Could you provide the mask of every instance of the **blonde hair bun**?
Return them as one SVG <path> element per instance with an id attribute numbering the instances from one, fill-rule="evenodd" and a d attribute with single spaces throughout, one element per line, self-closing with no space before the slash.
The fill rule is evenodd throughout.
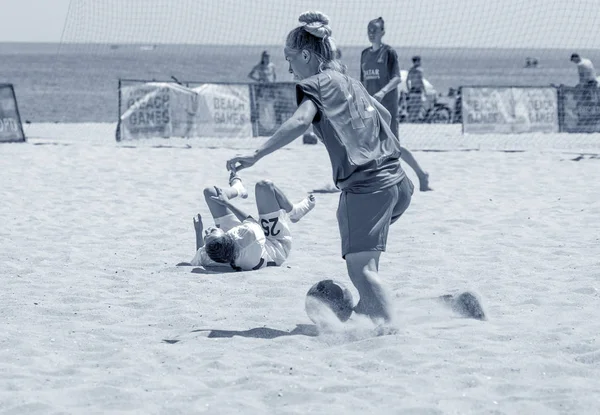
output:
<path id="1" fill-rule="evenodd" d="M 316 11 L 309 11 L 301 14 L 298 19 L 303 25 L 304 30 L 313 35 L 319 38 L 324 38 L 328 36 L 331 36 L 332 32 L 331 28 L 329 26 L 329 18 L 324 14 L 320 12 Z"/>

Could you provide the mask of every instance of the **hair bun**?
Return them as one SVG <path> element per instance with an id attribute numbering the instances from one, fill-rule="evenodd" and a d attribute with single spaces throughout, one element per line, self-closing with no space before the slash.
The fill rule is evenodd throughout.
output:
<path id="1" fill-rule="evenodd" d="M 329 24 L 329 18 L 324 14 L 320 12 L 316 11 L 311 11 L 303 13 L 299 16 L 299 21 L 304 25 L 304 29 L 308 32 L 315 36 L 320 38 L 324 38 L 327 36 L 331 36 L 332 31 L 328 24 Z"/>

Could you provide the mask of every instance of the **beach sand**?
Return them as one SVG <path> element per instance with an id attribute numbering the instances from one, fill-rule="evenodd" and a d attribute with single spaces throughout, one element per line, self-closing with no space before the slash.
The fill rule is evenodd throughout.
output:
<path id="1" fill-rule="evenodd" d="M 0 279 L 0 414 L 200 413 L 223 414 L 596 414 L 600 409 L 600 228 L 600 135 L 566 135 L 462 136 L 459 126 L 401 126 L 405 146 L 415 150 L 415 156 L 430 173 L 433 192 L 416 193 L 406 214 L 391 228 L 387 250 L 380 261 L 381 276 L 394 298 L 397 334 L 377 336 L 360 320 L 344 329 L 318 335 L 304 311 L 305 293 L 318 280 L 332 278 L 346 283 L 357 297 L 346 275 L 335 214 L 339 194 L 317 194 L 317 207 L 293 228 L 294 248 L 285 266 L 244 273 L 222 273 L 175 265 L 193 258 L 195 242 L 192 218 L 198 212 L 211 223 L 202 195 L 204 186 L 227 184 L 225 161 L 242 147 L 253 148 L 261 141 L 253 138 L 237 143 L 225 140 L 181 139 L 115 143 L 113 124 L 34 124 L 26 126 L 28 143 L 0 145 Z M 331 183 L 330 163 L 323 145 L 306 146 L 299 140 L 241 173 L 251 197 L 237 202 L 246 210 L 255 212 L 253 184 L 264 177 L 274 180 L 294 201 Z M 479 295 L 489 320 L 463 319 L 433 298 L 466 290 Z"/>

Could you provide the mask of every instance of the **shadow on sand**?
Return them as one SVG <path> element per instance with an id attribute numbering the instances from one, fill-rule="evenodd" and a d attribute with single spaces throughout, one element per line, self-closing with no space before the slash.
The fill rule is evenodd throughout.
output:
<path id="1" fill-rule="evenodd" d="M 233 273 L 237 271 L 229 267 L 195 267 L 189 272 L 197 274 L 216 274 Z M 181 262 L 175 265 L 181 267 L 192 266 L 190 262 Z"/>
<path id="2" fill-rule="evenodd" d="M 246 330 L 230 330 L 208 329 L 197 329 L 190 332 L 193 333 L 208 333 L 207 338 L 230 338 L 237 336 L 249 338 L 270 339 L 287 336 L 292 336 L 299 335 L 311 337 L 315 337 L 319 334 L 315 325 L 299 324 L 291 331 L 287 331 L 275 329 L 267 327 L 259 327 Z M 170 344 L 178 343 L 181 340 L 175 339 L 164 339 L 163 342 Z"/>

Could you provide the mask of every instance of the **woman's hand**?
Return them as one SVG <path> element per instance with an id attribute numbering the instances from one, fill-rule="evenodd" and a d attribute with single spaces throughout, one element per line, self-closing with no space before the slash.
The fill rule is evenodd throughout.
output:
<path id="1" fill-rule="evenodd" d="M 226 166 L 228 171 L 236 172 L 243 169 L 250 167 L 256 163 L 257 159 L 254 155 L 249 156 L 237 156 L 227 161 Z"/>
<path id="2" fill-rule="evenodd" d="M 384 97 L 385 97 L 385 93 L 381 91 L 380 91 L 376 93 L 372 96 L 379 102 L 381 102 Z"/>
<path id="3" fill-rule="evenodd" d="M 227 206 L 229 203 L 229 197 L 219 188 L 215 186 L 216 196 L 211 196 L 211 199 L 223 206 Z"/>

